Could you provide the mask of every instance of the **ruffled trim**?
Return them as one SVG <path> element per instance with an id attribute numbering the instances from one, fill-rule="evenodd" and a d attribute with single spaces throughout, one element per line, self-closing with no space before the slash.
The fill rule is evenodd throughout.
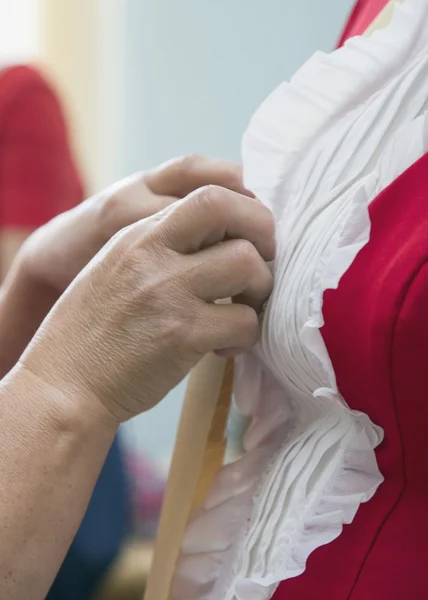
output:
<path id="1" fill-rule="evenodd" d="M 322 305 L 324 292 L 329 289 L 336 289 L 344 273 L 348 270 L 357 254 L 369 241 L 371 225 L 368 210 L 370 203 L 400 175 L 428 151 L 428 119 L 425 113 L 401 129 L 383 153 L 377 169 L 365 178 L 363 186 L 357 190 L 351 203 L 351 211 L 338 237 L 337 241 L 319 263 L 314 276 L 314 284 L 310 296 L 309 317 L 301 330 L 300 337 L 302 344 L 315 359 L 320 374 L 328 383 L 328 387 L 315 390 L 314 397 L 338 395 L 338 391 L 333 367 L 320 332 L 324 324 Z M 425 93 L 428 94 L 428 85 Z M 345 402 L 342 396 L 340 401 Z"/>
<path id="2" fill-rule="evenodd" d="M 244 358 L 237 373 L 237 400 L 245 412 L 253 415 L 253 422 L 245 437 L 247 468 L 252 473 L 250 466 L 252 454 L 265 446 L 272 453 L 262 470 L 255 468 L 263 476 L 246 493 L 254 498 L 249 525 L 243 524 L 246 531 L 244 542 L 240 539 L 229 552 L 226 564 L 235 557 L 234 569 L 223 568 L 218 571 L 211 598 L 264 599 L 270 597 L 279 582 L 299 575 L 305 570 L 308 557 L 316 548 L 329 543 L 339 536 L 345 524 L 351 523 L 361 503 L 370 500 L 383 479 L 378 469 L 373 449 L 382 441 L 382 431 L 364 414 L 348 410 L 341 395 L 331 387 L 315 389 L 317 400 L 301 419 L 298 403 L 284 397 L 284 388 L 253 354 Z M 405 126 L 387 148 L 377 168 L 353 194 L 353 209 L 335 249 L 317 270 L 318 293 L 322 294 L 327 285 L 337 284 L 343 268 L 347 268 L 349 255 L 358 253 L 361 239 L 368 239 L 369 218 L 367 208 L 371 201 L 397 177 L 426 152 L 428 145 L 428 117 L 422 116 Z M 315 337 L 320 334 L 314 323 L 322 318 L 321 307 L 304 326 L 305 339 L 323 366 L 320 372 L 329 373 L 329 361 L 327 352 Z M 300 487 L 302 493 L 293 496 L 292 487 Z M 330 375 L 329 384 L 336 386 Z M 402 147 L 408 148 L 404 157 Z M 220 518 L 216 524 L 221 531 Z M 227 512 L 226 501 L 222 510 Z"/>
<path id="3" fill-rule="evenodd" d="M 330 542 L 340 535 L 344 524 L 351 523 L 361 503 L 371 499 L 382 479 L 377 467 L 372 442 L 369 435 L 371 424 L 365 415 L 355 416 L 337 406 L 334 410 L 329 409 L 323 416 L 306 425 L 278 451 L 274 469 L 269 470 L 261 488 L 272 492 L 275 484 L 274 502 L 270 508 L 266 507 L 266 495 L 261 493 L 255 502 L 259 509 L 258 519 L 264 526 L 250 528 L 247 534 L 247 541 L 238 559 L 240 568 L 235 570 L 235 575 L 228 593 L 219 597 L 229 598 L 236 597 L 242 600 L 248 598 L 243 591 L 251 584 L 254 590 L 258 589 L 257 598 L 264 598 L 264 588 L 273 589 L 280 581 L 298 576 L 304 571 L 308 556 L 317 548 Z M 312 461 L 316 455 L 316 469 L 306 468 L 305 461 Z M 287 456 L 293 447 L 292 457 Z M 252 521 L 257 521 L 252 514 Z"/>
<path id="4" fill-rule="evenodd" d="M 307 287 L 308 311 L 303 323 L 296 323 L 295 342 L 284 351 L 271 328 L 272 306 L 282 306 L 275 294 L 281 287 L 281 278 L 293 268 L 293 257 L 287 247 L 281 247 L 281 272 L 275 271 L 276 285 L 265 319 L 261 348 L 238 361 L 235 391 L 239 408 L 253 419 L 244 441 L 246 455 L 223 468 L 216 478 L 204 507 L 191 518 L 173 586 L 173 600 L 260 600 L 271 597 L 279 581 L 295 576 L 303 571 L 310 552 L 338 536 L 344 524 L 351 522 L 360 504 L 371 498 L 381 481 L 373 450 L 381 441 L 382 431 L 373 425 L 366 415 L 350 411 L 337 389 L 333 368 L 319 330 L 322 325 L 322 297 L 325 290 L 335 287 L 371 234 L 367 205 L 401 173 L 427 151 L 427 119 L 411 120 L 425 109 L 428 85 L 417 85 L 428 62 L 420 56 L 426 52 L 428 33 L 423 33 L 428 4 L 425 0 L 407 0 L 407 4 L 398 6 L 391 26 L 367 39 L 352 39 L 345 47 L 328 56 L 319 53 L 287 84 L 283 84 L 257 111 L 244 138 L 245 185 L 274 210 L 282 240 L 293 248 L 293 230 L 298 222 L 310 225 L 320 211 L 326 213 L 325 227 L 329 220 L 328 206 L 313 206 L 313 194 L 331 199 L 332 189 L 343 199 L 338 222 L 318 254 L 310 257 L 314 277 L 298 289 L 301 295 Z M 357 135 L 358 147 L 351 147 L 350 127 L 358 126 L 358 114 L 365 102 L 367 118 L 379 119 L 385 109 L 398 118 L 384 125 L 376 121 L 378 139 L 370 129 L 366 136 L 370 156 L 363 150 L 365 132 Z M 395 91 L 412 89 L 411 103 Z M 397 97 L 397 105 L 388 106 L 378 89 L 382 87 L 386 100 Z M 284 364 L 290 363 L 290 370 L 284 375 Z M 406 39 L 396 44 L 406 30 Z M 312 394 L 318 400 L 307 403 Z"/>
<path id="5" fill-rule="evenodd" d="M 280 188 L 298 158 L 311 143 L 314 138 L 360 104 L 366 97 L 378 92 L 409 59 L 425 52 L 428 5 L 425 0 L 407 0 L 396 5 L 393 19 L 387 28 L 377 31 L 370 37 L 355 37 L 348 40 L 343 46 L 332 53 L 316 52 L 296 73 L 289 82 L 283 82 L 268 97 L 254 114 L 243 137 L 242 150 L 244 169 L 244 185 L 276 213 L 276 199 Z M 283 197 L 280 193 L 281 204 L 278 208 L 282 213 Z M 404 29 L 407 36 L 403 40 Z M 396 43 L 401 38 L 403 43 Z"/>

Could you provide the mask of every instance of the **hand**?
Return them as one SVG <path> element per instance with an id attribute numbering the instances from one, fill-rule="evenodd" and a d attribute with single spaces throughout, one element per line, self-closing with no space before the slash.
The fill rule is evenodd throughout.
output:
<path id="1" fill-rule="evenodd" d="M 111 187 L 106 191 L 93 197 L 74 209 L 57 217 L 32 235 L 21 250 L 0 290 L 0 376 L 4 376 L 15 364 L 47 314 L 59 297 L 76 276 L 108 240 L 122 228 L 151 215 L 197 188 L 207 184 L 217 184 L 245 194 L 241 181 L 241 167 L 233 163 L 194 156 L 174 160 L 146 173 L 136 175 Z"/>
<path id="2" fill-rule="evenodd" d="M 49 286 L 56 291 L 58 295 L 64 291 L 74 278 L 109 239 L 122 228 L 154 214 L 198 188 L 210 184 L 219 185 L 241 193 L 249 195 L 242 185 L 241 166 L 227 161 L 214 160 L 198 156 L 190 156 L 170 161 L 151 171 L 137 174 L 116 184 L 73 209 L 59 216 L 34 233 L 25 244 L 20 257 L 30 277 L 45 286 Z"/>
<path id="3" fill-rule="evenodd" d="M 74 403 L 83 398 L 83 411 L 89 409 L 88 402 L 103 406 L 116 424 L 152 407 L 164 397 L 206 353 L 219 349 L 229 349 L 236 353 L 250 348 L 258 339 L 258 312 L 272 290 L 272 275 L 266 263 L 274 258 L 274 224 L 270 212 L 257 201 L 231 191 L 212 186 L 201 189 L 150 217 L 126 228 L 113 238 L 73 282 L 45 321 L 20 362 L 21 367 L 60 392 L 61 397 L 70 397 Z M 217 305 L 213 302 L 231 296 L 236 303 Z"/>

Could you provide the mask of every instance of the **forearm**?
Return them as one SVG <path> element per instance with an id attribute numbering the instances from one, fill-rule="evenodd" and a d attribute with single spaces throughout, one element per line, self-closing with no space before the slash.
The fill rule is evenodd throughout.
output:
<path id="1" fill-rule="evenodd" d="M 23 262 L 18 258 L 1 288 L 0 297 L 0 380 L 14 366 L 37 330 L 40 324 L 58 298 L 58 292 L 34 280 Z"/>
<path id="2" fill-rule="evenodd" d="M 15 368 L 3 381 L 0 391 L 0 597 L 12 600 L 26 600 L 30 595 L 33 600 L 44 599 L 81 521 L 97 478 L 116 431 L 115 425 L 109 421 L 97 403 L 55 390 L 27 371 Z"/>

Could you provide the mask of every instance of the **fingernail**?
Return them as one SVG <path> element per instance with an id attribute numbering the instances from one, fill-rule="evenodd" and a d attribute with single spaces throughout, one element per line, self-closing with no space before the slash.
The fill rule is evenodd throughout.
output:
<path id="1" fill-rule="evenodd" d="M 249 190 L 245 188 L 244 189 L 244 195 L 248 195 L 246 196 L 250 197 L 254 199 L 257 199 L 255 195 Z"/>

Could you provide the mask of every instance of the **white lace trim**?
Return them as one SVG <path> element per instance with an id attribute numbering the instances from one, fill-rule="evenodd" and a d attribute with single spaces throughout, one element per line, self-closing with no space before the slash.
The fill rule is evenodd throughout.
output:
<path id="1" fill-rule="evenodd" d="M 278 226 L 278 256 L 274 265 L 275 287 L 265 315 L 262 340 L 257 349 L 237 362 L 235 393 L 239 408 L 253 419 L 244 441 L 246 453 L 237 462 L 224 466 L 213 483 L 207 502 L 191 519 L 173 586 L 173 600 L 262 600 L 270 598 L 280 581 L 302 573 L 310 552 L 338 537 L 344 524 L 351 522 L 361 502 L 370 499 L 383 479 L 377 468 L 374 449 L 382 440 L 382 432 L 366 415 L 349 410 L 337 388 L 333 368 L 321 335 L 323 291 L 336 286 L 370 236 L 369 203 L 400 174 L 426 152 L 428 141 L 428 121 L 424 115 L 428 96 L 428 59 L 427 0 L 410 0 L 397 7 L 392 25 L 368 38 L 355 38 L 331 55 L 316 54 L 288 84 L 282 84 L 257 111 L 244 137 L 243 149 L 246 185 L 274 211 Z"/>

